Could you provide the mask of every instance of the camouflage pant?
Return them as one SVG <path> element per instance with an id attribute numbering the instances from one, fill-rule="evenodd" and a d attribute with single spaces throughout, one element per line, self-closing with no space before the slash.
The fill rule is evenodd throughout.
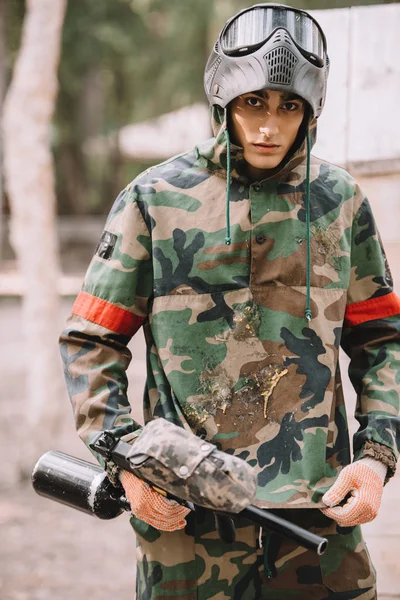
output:
<path id="1" fill-rule="evenodd" d="M 177 600 L 226 600 L 288 599 L 305 600 L 372 600 L 376 599 L 375 573 L 359 527 L 342 529 L 316 509 L 308 510 L 281 510 L 278 514 L 329 539 L 328 551 L 320 557 L 290 541 L 273 534 L 263 534 L 261 548 L 259 541 L 259 528 L 244 520 L 238 521 L 236 541 L 232 545 L 221 542 L 215 529 L 214 516 L 207 511 L 201 522 L 190 516 L 185 531 L 170 533 L 161 533 L 133 517 L 131 521 L 137 535 L 137 600 L 157 600 L 162 597 Z"/>

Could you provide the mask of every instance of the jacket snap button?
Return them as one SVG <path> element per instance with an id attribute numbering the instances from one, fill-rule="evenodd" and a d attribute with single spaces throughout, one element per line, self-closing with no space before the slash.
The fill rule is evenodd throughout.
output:
<path id="1" fill-rule="evenodd" d="M 263 244 L 265 242 L 266 238 L 263 234 L 258 234 L 256 237 L 256 242 L 259 244 Z"/>
<path id="2" fill-rule="evenodd" d="M 261 189 L 261 185 L 259 184 L 255 184 L 254 186 L 254 190 L 257 192 L 259 192 Z"/>
<path id="3" fill-rule="evenodd" d="M 187 466 L 186 468 L 186 466 L 184 466 L 184 465 L 180 467 L 179 471 L 182 476 L 183 476 L 187 475 L 189 471 Z"/>

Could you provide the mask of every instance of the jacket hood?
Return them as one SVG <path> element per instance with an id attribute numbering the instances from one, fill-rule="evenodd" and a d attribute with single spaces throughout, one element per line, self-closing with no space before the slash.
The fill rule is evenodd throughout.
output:
<path id="1" fill-rule="evenodd" d="M 214 137 L 199 145 L 196 148 L 198 158 L 202 161 L 208 170 L 220 175 L 226 178 L 227 166 L 227 141 L 226 130 L 228 129 L 227 116 L 227 110 L 215 105 L 211 107 L 211 124 Z M 264 179 L 274 179 L 285 180 L 288 175 L 298 166 L 307 160 L 307 144 L 305 135 L 299 147 L 290 158 L 287 162 L 283 161 L 278 169 L 271 173 L 272 174 Z M 246 175 L 246 163 L 244 159 L 242 147 L 236 145 L 230 141 L 230 165 L 231 177 L 237 179 L 243 183 L 248 183 L 249 181 Z M 310 118 L 308 130 L 309 128 L 311 147 L 313 147 L 316 141 L 317 131 L 317 122 L 315 118 Z"/>

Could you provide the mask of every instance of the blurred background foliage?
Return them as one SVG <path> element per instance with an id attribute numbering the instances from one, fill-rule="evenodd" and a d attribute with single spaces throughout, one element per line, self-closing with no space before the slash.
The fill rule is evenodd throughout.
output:
<path id="1" fill-rule="evenodd" d="M 62 50 L 59 73 L 60 87 L 53 127 L 53 143 L 56 163 L 58 208 L 60 214 L 90 215 L 107 213 L 117 192 L 147 166 L 124 159 L 119 153 L 117 139 L 118 130 L 125 125 L 150 119 L 166 112 L 197 102 L 205 102 L 202 79 L 204 67 L 213 43 L 225 20 L 237 11 L 254 3 L 238 0 L 69 0 L 63 33 Z M 5 80 L 9 81 L 13 64 L 18 50 L 25 7 L 24 0 L 1 0 L 5 32 Z M 292 0 L 290 5 L 307 9 L 341 8 L 349 6 L 390 3 L 376 0 Z M 101 152 L 92 152 L 93 142 L 96 138 L 104 141 Z"/>

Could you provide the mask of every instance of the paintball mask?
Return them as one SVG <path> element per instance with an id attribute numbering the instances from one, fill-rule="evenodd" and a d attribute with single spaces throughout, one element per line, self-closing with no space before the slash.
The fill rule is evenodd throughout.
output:
<path id="1" fill-rule="evenodd" d="M 241 94 L 263 89 L 285 91 L 296 94 L 306 100 L 312 108 L 313 116 L 317 117 L 321 114 L 325 99 L 329 64 L 325 35 L 316 20 L 305 11 L 279 4 L 268 3 L 256 5 L 241 11 L 227 22 L 221 32 L 207 63 L 204 78 L 205 91 L 211 105 L 217 105 L 224 108 L 235 98 Z"/>

